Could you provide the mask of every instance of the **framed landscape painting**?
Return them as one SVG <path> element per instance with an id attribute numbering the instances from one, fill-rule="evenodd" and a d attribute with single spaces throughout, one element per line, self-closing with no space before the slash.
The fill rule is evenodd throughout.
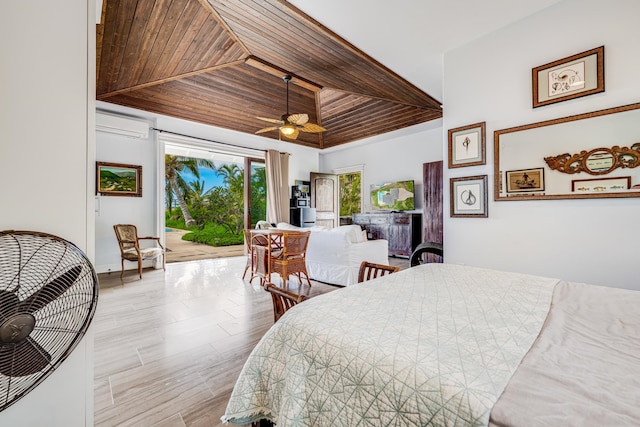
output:
<path id="1" fill-rule="evenodd" d="M 119 196 L 142 197 L 142 166 L 124 164 L 101 162 L 96 162 L 96 194 L 111 196 Z"/>

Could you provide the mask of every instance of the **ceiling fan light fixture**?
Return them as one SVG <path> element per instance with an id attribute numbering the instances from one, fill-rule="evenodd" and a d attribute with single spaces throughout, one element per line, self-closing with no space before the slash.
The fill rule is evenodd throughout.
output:
<path id="1" fill-rule="evenodd" d="M 280 127 L 280 130 L 283 135 L 291 135 L 296 131 L 295 126 L 289 123 L 286 124 Z"/>

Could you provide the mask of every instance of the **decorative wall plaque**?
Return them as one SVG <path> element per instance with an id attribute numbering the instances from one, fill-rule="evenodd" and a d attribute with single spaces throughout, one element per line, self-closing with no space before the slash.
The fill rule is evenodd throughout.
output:
<path id="1" fill-rule="evenodd" d="M 626 147 L 613 146 L 612 148 L 597 148 L 588 151 L 584 150 L 579 153 L 571 155 L 566 153 L 556 156 L 544 157 L 545 161 L 551 169 L 568 174 L 573 174 L 583 172 L 593 175 L 604 175 L 609 173 L 618 168 L 634 168 L 640 166 L 640 142 L 632 145 L 630 148 Z"/>

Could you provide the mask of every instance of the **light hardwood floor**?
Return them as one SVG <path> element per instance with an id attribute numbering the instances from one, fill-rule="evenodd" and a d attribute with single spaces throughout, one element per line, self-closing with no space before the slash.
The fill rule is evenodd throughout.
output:
<path id="1" fill-rule="evenodd" d="M 234 384 L 245 361 L 254 346 L 273 323 L 272 300 L 255 279 L 253 285 L 241 279 L 246 260 L 243 256 L 167 264 L 167 270 L 145 270 L 140 281 L 135 271 L 128 271 L 121 282 L 118 273 L 100 275 L 100 291 L 98 307 L 92 326 L 95 333 L 95 388 L 94 392 L 95 422 L 96 427 L 129 426 L 181 427 L 186 426 L 219 426 Z M 341 288 L 312 281 L 312 286 L 300 285 L 293 278 L 289 288 L 312 297 Z M 408 261 L 390 258 L 391 263 L 405 268 Z"/>
<path id="2" fill-rule="evenodd" d="M 161 270 L 145 270 L 141 281 L 133 271 L 126 272 L 122 283 L 118 273 L 100 276 L 100 291 L 98 307 L 92 326 L 95 332 L 95 426 L 218 426 L 233 386 L 249 353 L 273 322 L 271 296 L 263 290 L 256 278 L 252 285 L 241 278 L 245 263 L 245 256 L 168 264 L 166 273 Z M 340 288 L 314 282 L 312 288 L 303 285 L 297 290 L 297 281 L 293 280 L 289 288 L 313 296 Z"/>

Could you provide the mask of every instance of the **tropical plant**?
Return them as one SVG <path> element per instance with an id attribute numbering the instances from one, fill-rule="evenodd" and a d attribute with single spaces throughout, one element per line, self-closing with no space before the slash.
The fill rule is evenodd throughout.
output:
<path id="1" fill-rule="evenodd" d="M 189 183 L 189 190 L 187 195 L 185 195 L 185 199 L 188 200 L 188 203 L 192 203 L 203 200 L 205 197 L 212 189 L 207 190 L 205 191 L 205 180 L 199 181 L 198 179 L 197 181 L 193 181 Z"/>
<path id="2" fill-rule="evenodd" d="M 225 163 L 215 169 L 217 175 L 223 177 L 223 183 L 229 188 L 233 191 L 243 190 L 244 186 L 244 172 L 237 164 L 233 163 Z"/>
<path id="3" fill-rule="evenodd" d="M 361 209 L 361 177 L 360 173 L 339 174 L 340 200 L 340 216 L 349 216 L 355 213 L 360 213 Z"/>
<path id="4" fill-rule="evenodd" d="M 200 178 L 199 167 L 207 167 L 215 170 L 215 165 L 210 160 L 197 158 L 193 158 L 169 155 L 165 155 L 165 178 L 173 193 L 180 208 L 185 221 L 186 226 L 194 226 L 196 223 L 189 211 L 184 195 L 189 193 L 189 186 L 185 180 L 183 174 L 184 170 L 188 171 L 198 179 Z"/>
<path id="5" fill-rule="evenodd" d="M 251 174 L 251 193 L 250 197 L 251 215 L 251 222 L 250 226 L 252 227 L 260 220 L 266 220 L 266 194 L 267 190 L 266 179 L 266 169 L 263 164 L 261 166 L 253 168 Z"/>
<path id="6" fill-rule="evenodd" d="M 227 189 L 225 203 L 227 209 L 226 214 L 226 218 L 219 223 L 227 226 L 232 233 L 240 233 L 244 227 L 244 170 L 239 167 L 238 164 L 230 163 L 226 163 L 216 168 L 216 173 L 223 178 L 223 183 Z"/>

